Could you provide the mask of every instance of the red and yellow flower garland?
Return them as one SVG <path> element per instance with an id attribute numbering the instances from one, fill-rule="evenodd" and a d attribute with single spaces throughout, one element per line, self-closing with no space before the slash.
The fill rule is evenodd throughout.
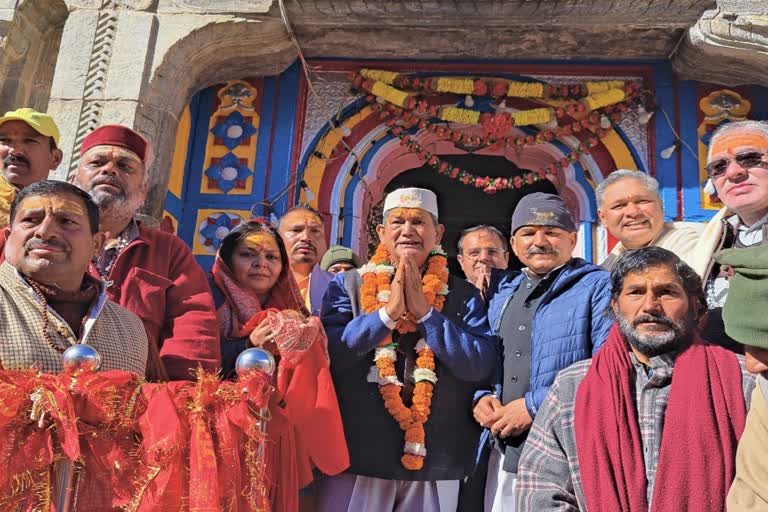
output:
<path id="1" fill-rule="evenodd" d="M 422 468 L 426 454 L 426 443 L 424 425 L 429 418 L 433 389 L 436 382 L 434 353 L 422 339 L 415 347 L 418 355 L 414 375 L 416 383 L 410 408 L 406 407 L 401 396 L 402 383 L 398 382 L 395 366 L 397 345 L 389 334 L 376 348 L 374 361 L 379 373 L 380 391 L 386 409 L 405 433 L 404 454 L 401 459 L 403 466 L 410 470 L 418 470 Z M 390 262 L 390 254 L 383 245 L 379 245 L 375 253 L 362 272 L 361 300 L 364 311 L 368 314 L 372 313 L 385 306 L 391 294 L 391 284 L 395 271 Z M 436 250 L 431 252 L 427 262 L 427 269 L 422 279 L 423 290 L 428 303 L 437 311 L 443 311 L 448 280 L 447 259 L 443 251 Z M 399 333 L 404 334 L 417 331 L 416 319 L 409 314 L 397 321 L 396 328 Z"/>
<path id="2" fill-rule="evenodd" d="M 505 190 L 516 189 L 544 180 L 578 161 L 611 132 L 614 123 L 620 123 L 624 115 L 638 105 L 653 109 L 653 94 L 642 88 L 642 83 L 617 80 L 589 81 L 577 84 L 561 85 L 500 79 L 457 77 L 417 77 L 386 70 L 363 69 L 349 74 L 353 93 L 368 92 L 365 102 L 376 103 L 374 109 L 387 126 L 390 134 L 398 138 L 403 146 L 436 172 L 490 194 Z M 407 133 L 414 128 L 432 131 L 441 138 L 451 140 L 458 145 L 473 146 L 475 150 L 491 146 L 525 146 L 545 143 L 566 137 L 577 138 L 575 145 L 569 142 L 570 153 L 560 159 L 534 171 L 523 170 L 519 175 L 507 177 L 481 176 L 453 165 L 428 152 Z M 462 94 L 500 99 L 504 97 L 526 98 L 542 107 L 517 111 L 490 113 L 455 107 L 455 103 L 435 102 L 431 98 L 441 94 Z M 445 111 L 473 116 L 471 123 L 481 127 L 483 133 L 463 130 L 452 126 L 443 118 Z M 528 125 L 538 124 L 539 134 L 524 136 L 503 136 L 514 126 Z M 335 147 L 328 156 L 316 150 L 312 156 L 325 159 L 337 156 Z"/>

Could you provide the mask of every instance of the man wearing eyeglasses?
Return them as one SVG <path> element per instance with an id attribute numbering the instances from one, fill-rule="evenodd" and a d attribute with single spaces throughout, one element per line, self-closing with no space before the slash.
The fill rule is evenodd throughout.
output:
<path id="1" fill-rule="evenodd" d="M 731 273 L 729 267 L 718 265 L 711 256 L 718 250 L 728 248 L 743 248 L 768 244 L 768 123 L 755 121 L 741 121 L 727 124 L 716 130 L 710 141 L 706 168 L 710 180 L 719 198 L 726 205 L 708 224 L 700 239 L 691 265 L 703 279 L 709 311 L 702 335 L 706 340 L 740 352 L 742 347 L 725 334 L 722 318 L 722 308 L 726 301 Z"/>
<path id="2" fill-rule="evenodd" d="M 468 281 L 481 290 L 487 288 L 492 268 L 506 270 L 509 262 L 509 254 L 507 242 L 504 236 L 497 228 L 487 225 L 479 225 L 463 230 L 458 243 L 458 261 Z"/>

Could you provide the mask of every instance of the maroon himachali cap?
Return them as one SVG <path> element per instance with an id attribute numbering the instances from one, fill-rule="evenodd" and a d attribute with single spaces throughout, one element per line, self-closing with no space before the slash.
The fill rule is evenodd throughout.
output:
<path id="1" fill-rule="evenodd" d="M 119 125 L 105 125 L 96 129 L 87 136 L 83 142 L 80 151 L 81 157 L 90 149 L 96 146 L 115 146 L 124 148 L 136 154 L 144 164 L 145 168 L 149 166 L 149 160 L 151 160 L 151 150 L 149 141 L 137 132 L 127 127 Z"/>

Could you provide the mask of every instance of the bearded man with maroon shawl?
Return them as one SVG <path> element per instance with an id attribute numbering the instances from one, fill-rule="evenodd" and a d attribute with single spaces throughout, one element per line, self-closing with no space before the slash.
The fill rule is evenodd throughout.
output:
<path id="1" fill-rule="evenodd" d="M 603 346 L 594 358 L 571 365 L 559 374 L 535 420 L 519 463 L 517 511 L 612 511 L 627 512 L 701 510 L 724 512 L 726 495 L 735 475 L 736 448 L 745 425 L 747 403 L 754 387 L 754 379 L 745 369 L 744 358 L 720 347 L 708 345 L 697 334 L 699 320 L 707 308 L 699 276 L 677 256 L 663 248 L 650 246 L 625 253 L 616 263 L 611 274 L 611 307 L 617 321 Z"/>

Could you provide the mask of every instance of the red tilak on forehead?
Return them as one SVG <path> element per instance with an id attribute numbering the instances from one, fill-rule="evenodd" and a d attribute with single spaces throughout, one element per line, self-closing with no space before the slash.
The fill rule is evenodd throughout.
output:
<path id="1" fill-rule="evenodd" d="M 711 152 L 713 156 L 725 152 L 731 156 L 736 148 L 745 147 L 753 147 L 765 150 L 768 149 L 768 136 L 755 132 L 738 132 L 727 134 L 715 139 Z"/>
<path id="2" fill-rule="evenodd" d="M 422 220 L 429 215 L 429 212 L 418 208 L 409 208 L 402 207 L 391 209 L 388 216 L 396 216 L 404 219 L 405 220 L 413 220 L 415 219 Z"/>

